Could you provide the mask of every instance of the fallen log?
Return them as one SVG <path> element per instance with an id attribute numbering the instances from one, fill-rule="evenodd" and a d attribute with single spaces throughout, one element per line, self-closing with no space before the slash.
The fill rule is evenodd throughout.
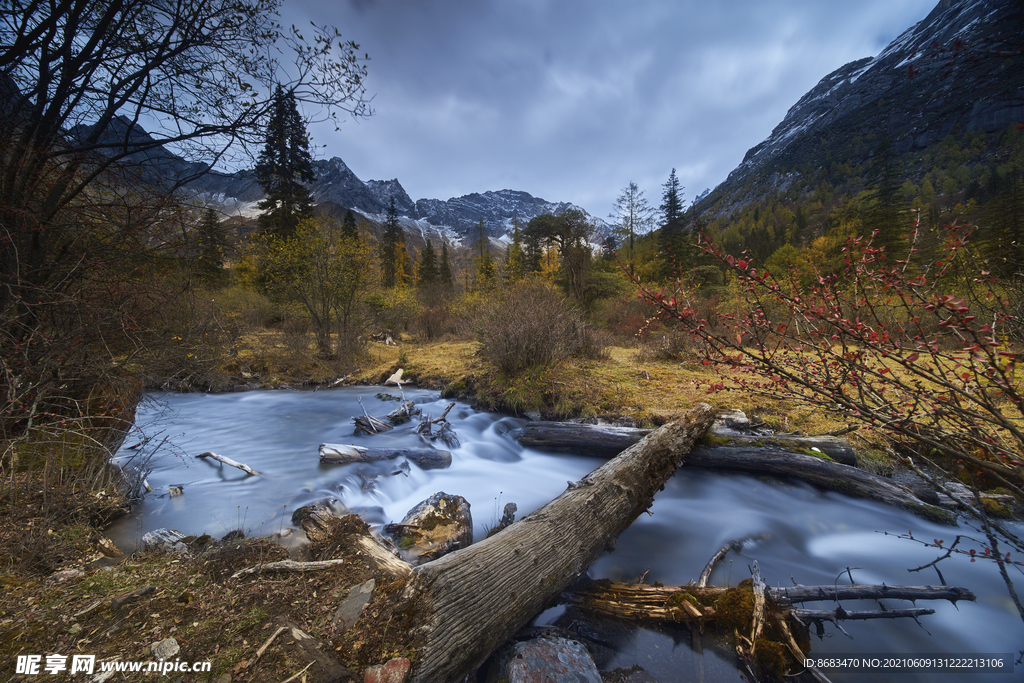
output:
<path id="1" fill-rule="evenodd" d="M 569 603 L 598 616 L 637 622 L 657 622 L 668 623 L 708 621 L 719 616 L 716 606 L 720 603 L 726 606 L 725 619 L 734 620 L 733 606 L 737 601 L 727 597 L 739 591 L 750 591 L 749 587 L 730 588 L 689 586 L 672 587 L 599 581 L 576 587 L 562 594 Z M 864 619 L 914 617 L 935 612 L 931 610 L 920 611 L 888 609 L 882 610 L 847 611 L 841 607 L 831 610 L 813 610 L 793 607 L 794 603 L 819 601 L 900 599 L 912 601 L 923 600 L 976 601 L 975 595 L 966 588 L 945 586 L 830 585 L 826 586 L 799 586 L 788 588 L 764 587 L 764 595 L 774 611 L 812 621 L 837 621 L 847 619 Z"/>
<path id="2" fill-rule="evenodd" d="M 330 444 L 324 443 L 319 446 L 319 454 L 320 462 L 328 464 L 346 464 L 390 460 L 403 457 L 414 462 L 423 469 L 441 469 L 449 467 L 452 463 L 451 452 L 432 448 L 368 448 L 359 446 L 343 444 Z"/>
<path id="3" fill-rule="evenodd" d="M 237 468 L 253 476 L 262 476 L 259 472 L 248 466 L 227 457 L 210 452 L 205 452 L 196 456 L 197 458 L 214 460 L 226 465 Z"/>
<path id="4" fill-rule="evenodd" d="M 392 593 L 395 603 L 387 618 L 404 615 L 406 621 L 400 627 L 409 636 L 416 655 L 412 682 L 460 680 L 479 666 L 492 652 L 544 608 L 552 598 L 578 578 L 630 523 L 650 506 L 655 496 L 714 418 L 712 408 L 700 403 L 681 421 L 661 428 L 578 482 L 552 502 L 491 538 L 414 569 L 406 582 Z"/>
<path id="5" fill-rule="evenodd" d="M 566 452 L 599 457 L 613 457 L 630 446 L 640 441 L 650 430 L 615 426 L 564 422 L 536 422 L 527 424 L 514 432 L 514 437 L 523 446 L 545 450 Z M 721 432 L 712 431 L 704 440 L 705 445 L 757 448 L 764 447 L 789 450 L 810 455 L 824 456 L 841 463 L 853 466 L 857 464 L 856 450 L 845 440 L 831 435 L 815 436 L 785 435 L 744 435 L 733 429 L 722 428 Z"/>
<path id="6" fill-rule="evenodd" d="M 534 422 L 525 425 L 514 432 L 514 438 L 525 447 L 565 452 L 600 457 L 613 457 L 643 439 L 652 430 L 623 427 L 562 422 Z"/>
<path id="7" fill-rule="evenodd" d="M 822 488 L 850 495 L 867 498 L 906 509 L 929 520 L 950 524 L 956 523 L 954 515 L 944 509 L 925 503 L 908 490 L 884 478 L 860 469 L 817 457 L 788 452 L 777 448 L 717 446 L 700 445 L 694 448 L 684 466 L 718 470 L 728 470 L 790 477 L 807 482 Z"/>

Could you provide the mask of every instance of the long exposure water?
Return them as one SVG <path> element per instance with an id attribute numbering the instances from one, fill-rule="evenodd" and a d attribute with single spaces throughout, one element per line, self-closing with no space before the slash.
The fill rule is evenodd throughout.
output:
<path id="1" fill-rule="evenodd" d="M 382 388 L 354 387 L 316 391 L 258 391 L 217 395 L 157 394 L 140 409 L 136 426 L 163 445 L 149 463 L 152 492 L 108 533 L 121 548 L 133 549 L 145 532 L 161 527 L 218 537 L 240 527 L 251 536 L 292 531 L 291 512 L 303 505 L 330 497 L 374 526 L 401 519 L 416 503 L 439 491 L 463 496 L 470 502 L 477 541 L 496 523 L 506 502 L 516 502 L 520 518 L 563 492 L 568 481 L 576 481 L 603 463 L 602 459 L 525 450 L 508 434 L 524 421 L 458 405 L 447 415 L 461 442 L 448 469 L 428 470 L 394 461 L 340 466 L 319 464 L 319 443 L 349 443 L 377 447 L 423 446 L 411 423 L 373 437 L 353 437 L 352 417 L 367 412 L 380 417 L 398 405 L 375 397 Z M 851 576 L 859 584 L 939 585 L 936 570 L 907 571 L 934 561 L 941 552 L 897 535 L 951 542 L 958 533 L 982 539 L 980 531 L 932 524 L 899 509 L 794 483 L 682 468 L 670 479 L 650 510 L 620 536 L 616 550 L 600 558 L 589 570 L 590 577 L 636 582 L 646 571 L 645 582 L 677 585 L 696 580 L 711 555 L 730 540 L 757 536 L 761 539 L 729 554 L 712 575 L 711 585 L 733 585 L 750 576 L 749 568 L 755 559 L 766 582 L 772 586 L 848 584 Z M 813 653 L 848 657 L 1014 653 L 1024 648 L 1024 626 L 993 563 L 955 556 L 938 564 L 946 583 L 966 587 L 978 596 L 977 603 L 919 602 L 937 612 L 916 622 L 908 619 L 842 623 L 850 638 L 828 624 L 824 640 L 812 639 Z M 691 680 L 696 662 L 687 642 L 677 642 L 670 633 L 637 628 L 619 642 L 612 666 L 643 665 L 663 683 Z M 1022 679 L 1024 666 L 1017 665 L 1016 673 L 852 672 L 832 668 L 824 671 L 832 681 L 975 681 L 993 683 Z M 407 389 L 406 396 L 436 418 L 449 403 L 434 392 Z M 209 450 L 252 466 L 263 475 L 258 477 L 193 456 Z M 717 667 L 708 653 L 701 662 L 710 681 L 741 680 L 729 667 Z M 119 456 L 123 462 L 138 452 L 126 448 L 139 440 L 131 435 Z M 877 609 L 876 603 L 843 602 L 844 609 Z M 170 497 L 169 485 L 183 485 L 184 495 Z M 833 609 L 834 603 L 806 604 L 806 608 Z M 888 601 L 887 608 L 908 607 L 904 601 Z M 1024 589 L 1024 577 L 1016 572 L 1018 590 Z"/>

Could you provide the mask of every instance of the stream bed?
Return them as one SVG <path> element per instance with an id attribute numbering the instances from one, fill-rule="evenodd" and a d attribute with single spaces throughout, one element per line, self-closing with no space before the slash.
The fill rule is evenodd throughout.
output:
<path id="1" fill-rule="evenodd" d="M 394 461 L 337 466 L 320 464 L 317 449 L 322 442 L 381 447 L 423 446 L 413 422 L 376 436 L 353 436 L 352 418 L 364 412 L 381 417 L 399 404 L 375 397 L 381 392 L 398 393 L 394 388 L 348 387 L 316 391 L 258 391 L 223 394 L 154 394 L 138 409 L 137 428 L 152 439 L 146 449 L 131 450 L 140 434 L 130 434 L 118 458 L 123 463 L 163 442 L 148 464 L 152 493 L 107 532 L 122 549 L 133 550 L 144 533 L 160 527 L 218 538 L 239 527 L 249 535 L 286 534 L 294 530 L 290 517 L 297 507 L 332 497 L 375 528 L 400 519 L 418 502 L 439 491 L 463 496 L 471 503 L 476 541 L 499 521 L 505 503 L 517 503 L 517 520 L 561 494 L 572 483 L 604 463 L 603 459 L 542 452 L 521 447 L 508 433 L 525 423 L 522 419 L 477 411 L 459 402 L 447 416 L 462 444 L 451 450 L 454 464 L 448 469 L 428 470 Z M 711 555 L 732 539 L 760 536 L 738 552 L 730 552 L 712 574 L 710 585 L 734 585 L 748 577 L 754 559 L 769 586 L 849 584 L 851 576 L 858 584 L 939 585 L 936 569 L 908 572 L 934 560 L 942 553 L 900 535 L 951 543 L 958 533 L 981 539 L 979 530 L 935 525 L 900 509 L 791 482 L 690 469 L 683 467 L 668 482 L 651 509 L 619 537 L 616 549 L 593 564 L 588 576 L 615 580 L 679 585 L 696 580 Z M 826 623 L 824 640 L 812 638 L 813 657 L 904 658 L 917 655 L 980 657 L 1024 650 L 1024 625 L 993 562 L 953 556 L 938 565 L 947 584 L 966 587 L 978 595 L 977 603 L 922 602 L 937 612 L 916 622 L 908 619 L 842 623 L 851 638 Z M 735 671 L 706 650 L 703 657 L 694 657 L 687 637 L 680 639 L 670 631 L 632 629 L 616 638 L 610 668 L 640 664 L 664 683 L 690 680 L 701 667 L 708 681 L 742 681 Z M 832 681 L 935 681 L 996 683 L 1022 679 L 1024 665 L 1016 665 L 1016 673 L 823 669 Z M 423 412 L 438 417 L 450 403 L 431 390 L 405 390 Z M 258 477 L 193 456 L 208 450 L 249 465 L 265 476 Z M 559 606 L 538 616 L 537 624 L 556 623 L 564 610 Z M 844 609 L 875 609 L 876 603 L 843 602 Z M 1024 575 L 1010 568 L 1019 592 L 1024 592 Z M 183 486 L 183 496 L 169 496 L 171 485 Z M 904 601 L 888 601 L 890 609 L 912 606 Z M 815 603 L 805 607 L 831 610 L 832 603 Z M 1024 525 L 1012 524 L 1016 534 L 1024 534 Z"/>

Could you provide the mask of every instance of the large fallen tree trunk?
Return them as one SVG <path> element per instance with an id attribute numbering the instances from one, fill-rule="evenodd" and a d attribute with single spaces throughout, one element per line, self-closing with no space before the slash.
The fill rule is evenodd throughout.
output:
<path id="1" fill-rule="evenodd" d="M 498 647 L 536 615 L 562 590 L 576 580 L 634 519 L 650 507 L 654 497 L 712 421 L 713 409 L 701 403 L 679 422 L 664 426 L 570 487 L 554 501 L 493 537 L 414 569 L 403 588 L 391 594 L 400 598 L 395 611 L 409 619 L 404 626 L 417 653 L 412 680 L 417 682 L 458 681 L 473 671 Z"/>
<path id="2" fill-rule="evenodd" d="M 955 516 L 944 509 L 924 502 L 909 490 L 885 478 L 843 463 L 837 460 L 855 461 L 853 450 L 844 440 L 829 436 L 809 437 L 741 436 L 731 433 L 703 439 L 686 459 L 686 466 L 745 472 L 798 479 L 819 487 L 902 507 L 929 520 L 952 524 Z M 573 423 L 540 422 L 525 425 L 514 435 L 522 444 L 532 447 L 594 455 L 609 455 L 625 444 L 639 442 L 646 430 Z M 793 449 L 810 452 L 817 448 L 821 455 L 805 455 Z"/>
<path id="3" fill-rule="evenodd" d="M 598 457 L 613 457 L 643 439 L 652 430 L 606 425 L 598 425 L 564 422 L 536 422 L 527 424 L 514 432 L 514 438 L 525 447 L 567 452 Z"/>
<path id="4" fill-rule="evenodd" d="M 817 457 L 799 454 L 776 448 L 762 447 L 703 446 L 695 447 L 685 462 L 685 466 L 721 470 L 737 471 L 795 478 L 823 488 L 854 496 L 863 497 L 903 508 L 927 519 L 949 524 L 955 523 L 955 516 L 942 508 L 925 503 L 908 490 L 884 478 L 860 469 Z"/>
<path id="5" fill-rule="evenodd" d="M 527 424 L 515 431 L 514 436 L 523 446 L 547 450 L 560 451 L 599 457 L 613 457 L 630 446 L 640 441 L 650 430 L 609 425 L 597 425 L 567 422 L 536 422 Z M 710 440 L 714 446 L 757 447 L 771 447 L 802 452 L 815 451 L 842 464 L 857 465 L 855 449 L 846 440 L 835 436 L 769 435 L 744 434 L 731 429 L 720 433 L 712 429 Z"/>

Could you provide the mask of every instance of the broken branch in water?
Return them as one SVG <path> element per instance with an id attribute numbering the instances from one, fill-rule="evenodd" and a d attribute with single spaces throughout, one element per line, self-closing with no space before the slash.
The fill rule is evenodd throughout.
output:
<path id="1" fill-rule="evenodd" d="M 242 463 L 240 463 L 229 458 L 210 452 L 205 452 L 196 456 L 198 458 L 215 460 L 229 466 L 237 468 L 251 475 L 258 476 L 262 476 L 261 474 L 252 468 Z"/>

